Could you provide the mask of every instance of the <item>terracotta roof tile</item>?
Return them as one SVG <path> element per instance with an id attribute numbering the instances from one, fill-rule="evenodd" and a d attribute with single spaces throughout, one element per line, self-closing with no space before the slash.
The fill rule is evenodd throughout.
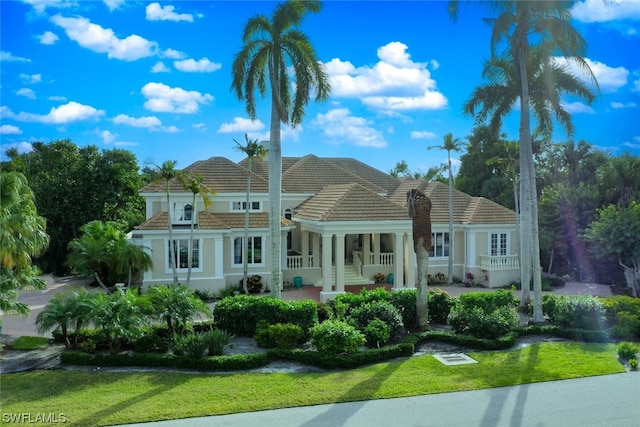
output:
<path id="1" fill-rule="evenodd" d="M 244 228 L 244 213 L 214 213 L 206 211 L 200 211 L 198 214 L 198 229 L 226 230 L 233 228 Z M 166 230 L 167 226 L 168 216 L 167 212 L 160 212 L 136 227 L 139 230 Z M 250 228 L 269 228 L 268 217 L 268 213 L 251 213 L 249 224 Z M 285 227 L 294 226 L 294 222 L 283 217 L 280 224 Z"/>

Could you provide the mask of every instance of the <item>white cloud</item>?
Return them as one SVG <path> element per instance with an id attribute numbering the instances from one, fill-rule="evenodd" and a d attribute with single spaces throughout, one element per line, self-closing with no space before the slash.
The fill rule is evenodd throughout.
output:
<path id="1" fill-rule="evenodd" d="M 203 58 L 197 61 L 193 59 L 189 59 L 177 61 L 174 61 L 174 67 L 180 71 L 187 72 L 199 72 L 206 73 L 213 72 L 221 68 L 222 64 L 212 62 L 207 58 Z"/>
<path id="2" fill-rule="evenodd" d="M 116 124 L 121 124 L 136 127 L 148 128 L 161 126 L 161 120 L 154 116 L 148 116 L 136 118 L 123 114 L 119 114 L 112 120 Z"/>
<path id="3" fill-rule="evenodd" d="M 169 48 L 163 51 L 158 55 L 163 58 L 176 59 L 181 59 L 187 56 L 187 55 L 183 52 Z"/>
<path id="4" fill-rule="evenodd" d="M 104 0 L 105 5 L 109 8 L 110 12 L 111 11 L 118 9 L 123 3 L 124 5 L 125 0 Z"/>
<path id="5" fill-rule="evenodd" d="M 123 39 L 118 38 L 111 29 L 107 29 L 92 23 L 87 18 L 77 17 L 69 18 L 56 15 L 51 18 L 52 22 L 63 28 L 70 39 L 75 41 L 81 46 L 98 53 L 106 53 L 108 57 L 128 61 L 133 61 L 138 59 L 152 56 L 156 54 L 158 48 L 157 43 L 145 39 L 135 34 L 130 35 Z"/>
<path id="6" fill-rule="evenodd" d="M 171 5 L 161 6 L 158 2 L 146 5 L 146 19 L 153 21 L 182 21 L 193 22 L 193 15 L 189 14 L 177 14 L 175 11 L 175 6 Z"/>
<path id="7" fill-rule="evenodd" d="M 16 126 L 10 125 L 1 125 L 0 128 L 0 134 L 6 135 L 13 134 L 22 134 L 22 130 Z"/>
<path id="8" fill-rule="evenodd" d="M 27 74 L 20 74 L 19 76 L 23 83 L 28 84 L 33 84 L 40 83 L 42 80 L 42 75 L 40 74 L 35 74 L 31 75 Z"/>
<path id="9" fill-rule="evenodd" d="M 410 135 L 411 139 L 432 139 L 437 137 L 438 136 L 434 133 L 429 131 L 412 131 Z"/>
<path id="10" fill-rule="evenodd" d="M 388 145 L 381 132 L 371 127 L 369 122 L 365 119 L 361 117 L 352 116 L 350 110 L 346 108 L 331 109 L 325 114 L 319 114 L 312 120 L 311 125 L 323 130 L 324 135 L 328 137 L 336 143 L 346 143 L 358 146 L 367 147 L 385 147 Z"/>
<path id="11" fill-rule="evenodd" d="M 6 107 L 1 107 L 0 117 L 4 117 L 11 118 L 18 121 L 25 122 L 35 122 L 47 124 L 64 124 L 73 122 L 97 119 L 105 114 L 104 110 L 98 110 L 93 107 L 72 101 L 58 107 L 52 107 L 48 114 L 42 115 L 32 113 L 22 112 L 16 114 Z"/>
<path id="12" fill-rule="evenodd" d="M 41 44 L 48 45 L 53 45 L 57 40 L 58 42 L 59 38 L 57 35 L 50 31 L 45 31 L 44 33 L 36 37 L 39 39 L 39 40 Z"/>
<path id="13" fill-rule="evenodd" d="M 408 47 L 400 42 L 392 42 L 379 48 L 377 54 L 380 61 L 372 66 L 355 67 L 352 63 L 335 58 L 325 64 L 331 83 L 333 96 L 340 97 L 359 97 L 364 104 L 376 109 L 391 110 L 438 109 L 446 107 L 448 102 L 445 96 L 437 90 L 436 83 L 428 69 L 426 63 L 414 62 L 407 51 Z M 439 64 L 433 60 L 430 65 L 435 69 Z"/>
<path id="14" fill-rule="evenodd" d="M 176 128 L 178 127 L 171 125 L 173 126 L 161 127 L 160 130 L 167 133 L 175 133 L 179 132 L 179 128 Z"/>
<path id="15" fill-rule="evenodd" d="M 158 61 L 151 69 L 150 71 L 153 73 L 170 73 L 171 69 L 165 65 L 162 61 Z"/>
<path id="16" fill-rule="evenodd" d="M 561 102 L 562 107 L 570 114 L 578 114 L 583 113 L 590 114 L 594 114 L 595 112 L 591 107 L 583 103 L 579 102 L 572 102 L 568 103 L 564 102 Z"/>
<path id="17" fill-rule="evenodd" d="M 632 108 L 636 108 L 636 103 L 632 102 L 625 103 L 617 102 L 611 102 L 611 108 L 616 109 Z"/>
<path id="18" fill-rule="evenodd" d="M 5 51 L 0 51 L 0 61 L 3 62 L 31 62 L 31 60 L 27 58 L 16 56 L 15 57 L 12 53 Z"/>
<path id="19" fill-rule="evenodd" d="M 161 83 L 151 82 L 145 85 L 142 89 L 142 93 L 148 100 L 143 104 L 148 110 L 156 112 L 168 112 L 186 114 L 192 114 L 198 112 L 200 104 L 208 104 L 215 99 L 211 94 L 205 94 L 195 91 L 187 91 L 181 88 L 173 88 Z"/>
<path id="20" fill-rule="evenodd" d="M 17 89 L 16 93 L 18 96 L 22 96 L 31 99 L 36 99 L 36 97 L 35 93 L 32 89 L 28 88 L 22 88 L 18 90 Z"/>
<path id="21" fill-rule="evenodd" d="M 71 0 L 22 0 L 23 2 L 31 5 L 38 14 L 42 14 L 47 8 L 66 8 L 78 5 L 77 4 L 77 1 Z"/>
<path id="22" fill-rule="evenodd" d="M 620 88 L 626 85 L 628 80 L 629 72 L 625 67 L 611 67 L 601 62 L 585 58 L 585 60 L 595 77 L 602 92 L 609 93 L 615 92 Z M 571 58 L 556 57 L 555 61 L 559 64 L 566 66 L 569 72 L 584 81 L 589 83 L 588 77 L 583 70 L 579 68 L 575 61 Z"/>
<path id="23" fill-rule="evenodd" d="M 223 123 L 217 131 L 217 133 L 224 133 L 247 132 L 256 132 L 260 131 L 266 127 L 260 120 L 253 120 L 246 118 L 239 117 L 235 117 L 231 123 Z"/>
<path id="24" fill-rule="evenodd" d="M 111 132 L 107 130 L 100 131 L 98 130 L 96 131 L 101 138 L 104 144 L 118 146 L 135 146 L 139 144 L 133 142 L 128 142 L 119 140 L 119 134 Z"/>
<path id="25" fill-rule="evenodd" d="M 572 9 L 572 17 L 578 21 L 587 22 L 603 22 L 628 19 L 631 20 L 636 20 L 640 19 L 640 0 L 618 0 L 614 1 L 594 0 L 587 0 L 580 2 L 576 2 L 576 4 Z"/>
<path id="26" fill-rule="evenodd" d="M 51 96 L 47 99 L 53 101 L 58 101 L 63 102 L 67 101 L 67 98 L 63 96 Z"/>

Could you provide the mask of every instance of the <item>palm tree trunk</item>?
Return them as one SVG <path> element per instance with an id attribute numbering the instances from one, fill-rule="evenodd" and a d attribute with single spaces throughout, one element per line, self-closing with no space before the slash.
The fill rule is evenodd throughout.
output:
<path id="1" fill-rule="evenodd" d="M 269 181 L 268 185 L 269 189 L 269 213 L 271 270 L 272 274 L 270 288 L 272 297 L 279 299 L 281 298 L 281 244 L 282 246 L 280 217 L 281 205 L 282 160 L 281 153 L 281 137 L 280 128 L 281 120 L 276 100 L 277 94 L 272 95 L 272 105 L 270 129 L 270 144 L 268 153 L 269 165 Z M 279 86 L 272 83 L 272 91 Z"/>
<path id="2" fill-rule="evenodd" d="M 453 245 L 453 220 L 452 193 L 453 181 L 451 161 L 450 154 L 450 150 L 448 150 L 449 183 L 448 195 L 449 235 L 449 244 L 448 263 L 448 267 L 447 284 L 451 285 L 453 282 L 453 255 L 452 251 Z M 428 262 L 428 252 L 427 254 L 427 264 Z"/>
<path id="3" fill-rule="evenodd" d="M 99 285 L 108 293 L 106 294 L 110 293 L 110 291 L 108 287 L 104 284 L 99 275 L 97 272 L 94 272 L 94 276 Z"/>
<path id="4" fill-rule="evenodd" d="M 429 330 L 428 307 L 428 270 L 429 254 L 428 250 L 424 248 L 423 241 L 423 237 L 420 237 L 416 245 L 416 254 L 418 278 L 418 285 L 416 306 L 417 314 L 417 324 L 416 326 L 418 330 Z"/>
<path id="5" fill-rule="evenodd" d="M 243 253 L 243 290 L 245 294 L 248 294 L 248 249 L 249 227 L 249 205 L 250 201 L 251 181 L 252 163 L 252 159 L 249 155 L 248 162 L 247 187 L 244 226 Z"/>

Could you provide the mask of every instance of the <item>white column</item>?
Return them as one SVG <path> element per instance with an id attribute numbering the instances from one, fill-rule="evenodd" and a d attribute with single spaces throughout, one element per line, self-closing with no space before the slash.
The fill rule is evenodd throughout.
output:
<path id="1" fill-rule="evenodd" d="M 380 264 L 380 243 L 381 237 L 380 233 L 377 233 L 373 235 L 374 241 L 374 264 Z"/>
<path id="2" fill-rule="evenodd" d="M 323 293 L 329 295 L 332 291 L 332 264 L 333 236 L 322 234 L 322 282 L 321 301 Z"/>
<path id="3" fill-rule="evenodd" d="M 302 263 L 302 267 L 305 268 L 309 267 L 309 232 L 305 230 L 301 230 L 301 243 Z"/>
<path id="4" fill-rule="evenodd" d="M 311 234 L 312 242 L 313 265 L 315 267 L 320 267 L 321 263 L 320 240 L 320 235 L 316 233 Z"/>
<path id="5" fill-rule="evenodd" d="M 223 267 L 224 258 L 223 239 L 222 235 L 214 236 L 214 277 L 223 277 L 224 270 Z"/>
<path id="6" fill-rule="evenodd" d="M 400 289 L 404 288 L 404 233 L 395 233 L 394 236 L 394 283 L 393 287 L 396 289 Z"/>
<path id="7" fill-rule="evenodd" d="M 362 261 L 364 265 L 368 265 L 370 264 L 371 242 L 371 234 L 366 232 L 363 236 L 363 259 Z"/>
<path id="8" fill-rule="evenodd" d="M 466 263 L 468 267 L 477 267 L 476 258 L 476 232 L 471 231 L 466 235 L 468 235 L 467 256 Z"/>
<path id="9" fill-rule="evenodd" d="M 335 236 L 336 240 L 335 260 L 336 266 L 336 293 L 344 293 L 345 291 L 344 264 L 345 265 L 345 234 L 338 234 Z"/>

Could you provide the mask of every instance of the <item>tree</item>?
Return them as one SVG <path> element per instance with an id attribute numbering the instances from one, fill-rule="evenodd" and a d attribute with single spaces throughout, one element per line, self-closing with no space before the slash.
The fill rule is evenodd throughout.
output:
<path id="1" fill-rule="evenodd" d="M 175 286 L 154 286 L 148 289 L 146 297 L 149 302 L 153 316 L 167 323 L 169 333 L 176 333 L 180 334 L 184 332 L 188 321 L 192 320 L 199 314 L 210 314 L 210 308 L 185 285 L 177 285 Z"/>
<path id="2" fill-rule="evenodd" d="M 428 300 L 428 271 L 429 251 L 432 244 L 431 219 L 430 214 L 432 206 L 431 200 L 419 190 L 413 189 L 407 193 L 407 199 L 409 215 L 412 220 L 412 229 L 414 245 L 414 251 L 416 255 L 418 279 L 418 288 L 416 298 L 416 325 L 417 329 L 422 330 L 429 329 Z"/>
<path id="3" fill-rule="evenodd" d="M 261 159 L 268 153 L 268 149 L 258 142 L 258 139 L 251 141 L 245 132 L 245 139 L 246 145 L 243 145 L 234 139 L 234 141 L 237 145 L 235 148 L 239 151 L 243 152 L 247 157 L 248 162 L 247 169 L 247 183 L 245 207 L 244 235 L 243 248 L 243 289 L 245 294 L 248 294 L 248 287 L 247 283 L 248 277 L 248 251 L 249 229 L 249 220 L 250 198 L 251 185 L 252 167 L 252 162 L 254 158 Z"/>
<path id="4" fill-rule="evenodd" d="M 37 316 L 35 322 L 38 328 L 40 334 L 55 328 L 59 328 L 66 347 L 71 349 L 72 345 L 69 335 L 69 328 L 74 327 L 73 340 L 73 346 L 77 346 L 77 339 L 80 331 L 83 326 L 91 321 L 91 312 L 93 305 L 93 300 L 97 294 L 82 289 L 69 292 L 62 292 L 53 296 L 43 310 Z"/>
<path id="5" fill-rule="evenodd" d="M 511 0 L 485 2 L 499 13 L 498 17 L 484 20 L 492 25 L 491 56 L 494 62 L 500 57 L 496 53 L 502 41 L 506 41 L 506 53 L 501 57 L 507 59 L 507 69 L 515 70 L 516 79 L 508 87 L 514 88 L 520 102 L 520 119 L 519 136 L 520 156 L 521 234 L 528 239 L 521 238 L 521 284 L 527 287 L 533 276 L 534 294 L 533 321 L 543 323 L 541 278 L 536 181 L 532 143 L 530 117 L 532 106 L 538 118 L 538 129 L 549 136 L 553 126 L 552 115 L 562 122 L 568 133 L 572 133 L 569 114 L 565 112 L 560 103 L 557 81 L 553 74 L 557 64 L 551 55 L 559 53 L 566 58 L 570 58 L 590 76 L 593 82 L 597 84 L 585 59 L 586 42 L 570 24 L 570 8 L 574 2 L 566 1 L 524 1 Z M 530 85 L 531 71 L 539 73 L 547 84 L 541 87 L 541 93 L 535 93 Z M 499 102 L 495 117 L 506 115 L 512 107 Z M 457 0 L 449 2 L 449 10 L 453 18 L 457 17 Z M 513 76 L 511 71 L 504 75 Z"/>
<path id="6" fill-rule="evenodd" d="M 203 177 L 197 174 L 187 172 L 180 175 L 179 178 L 184 189 L 192 193 L 192 199 L 190 221 L 190 231 L 188 257 L 188 269 L 186 281 L 186 286 L 188 287 L 190 283 L 191 275 L 193 264 L 193 242 L 195 223 L 195 218 L 197 214 L 197 198 L 198 194 L 202 198 L 205 210 L 209 208 L 212 202 L 210 197 L 215 192 L 203 184 Z"/>
<path id="7" fill-rule="evenodd" d="M 447 283 L 452 285 L 453 279 L 453 255 L 451 250 L 453 242 L 453 202 L 452 198 L 453 186 L 453 178 L 451 156 L 451 151 L 460 152 L 462 145 L 457 138 L 453 139 L 453 134 L 449 133 L 444 136 L 443 145 L 439 146 L 431 146 L 426 149 L 430 150 L 436 148 L 446 150 L 447 152 L 448 166 L 448 185 L 449 189 L 448 198 L 448 212 L 449 234 L 449 244 L 450 244 L 448 256 L 448 266 Z"/>
<path id="8" fill-rule="evenodd" d="M 166 161 L 160 166 L 156 165 L 154 172 L 155 176 L 153 180 L 155 182 L 164 182 L 166 190 L 166 197 L 168 217 L 169 245 L 169 257 L 173 275 L 173 283 L 178 284 L 177 267 L 177 257 L 175 251 L 172 228 L 172 212 L 173 210 L 170 203 L 170 184 L 171 180 L 180 176 L 180 171 L 175 169 L 177 161 Z"/>
<path id="9" fill-rule="evenodd" d="M 18 172 L 0 172 L 0 312 L 17 312 L 25 315 L 29 313 L 29 306 L 17 301 L 18 290 L 30 287 L 42 289 L 46 286 L 45 282 L 37 278 L 38 270 L 32 266 L 32 258 L 39 255 L 45 251 L 49 243 L 49 237 L 46 233 L 46 220 L 37 213 L 34 194 L 28 185 L 26 177 Z"/>
<path id="10" fill-rule="evenodd" d="M 123 238 L 116 241 L 109 259 L 109 264 L 116 274 L 120 275 L 125 272 L 127 279 L 127 286 L 130 287 L 132 283 L 133 274 L 149 270 L 153 264 L 150 255 L 141 247 Z"/>
<path id="11" fill-rule="evenodd" d="M 281 294 L 281 201 L 282 167 L 281 142 L 281 123 L 290 124 L 294 127 L 301 124 L 311 92 L 314 91 L 316 101 L 327 100 L 330 90 L 329 79 L 308 37 L 297 29 L 307 13 L 319 13 L 322 4 L 318 1 L 287 1 L 276 5 L 270 21 L 265 15 L 256 15 L 248 20 L 243 30 L 243 46 L 234 59 L 232 67 L 232 89 L 239 100 L 244 100 L 247 113 L 252 120 L 256 118 L 256 89 L 264 99 L 269 86 L 271 95 L 270 142 L 268 153 L 270 253 L 272 275 L 271 282 L 272 297 L 280 298 Z M 294 79 L 290 80 L 287 63 L 291 64 L 291 69 Z M 294 94 L 290 93 L 294 86 Z"/>
<path id="12" fill-rule="evenodd" d="M 631 291 L 632 295 L 636 297 L 640 296 L 640 202 L 632 201 L 626 208 L 614 205 L 610 205 L 605 208 L 598 210 L 599 218 L 586 229 L 584 236 L 588 242 L 592 243 L 591 250 L 594 255 L 601 258 L 614 257 L 623 269 L 626 282 Z"/>

